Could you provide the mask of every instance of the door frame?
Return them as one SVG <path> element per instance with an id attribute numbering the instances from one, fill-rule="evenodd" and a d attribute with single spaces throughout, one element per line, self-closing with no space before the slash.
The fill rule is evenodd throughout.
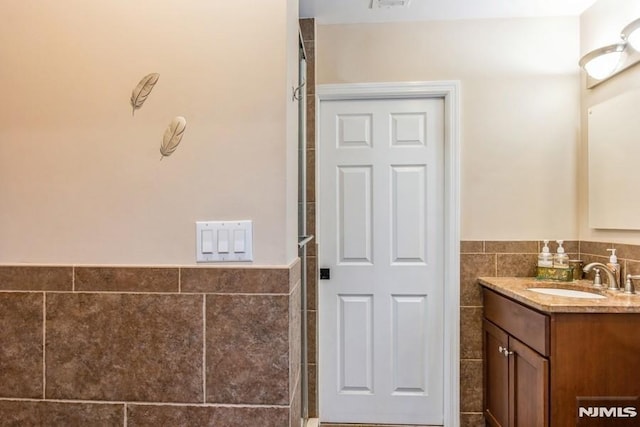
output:
<path id="1" fill-rule="evenodd" d="M 460 417 L 460 287 L 460 261 L 459 257 L 460 245 L 460 83 L 456 81 L 435 81 L 430 82 L 361 83 L 349 84 L 325 84 L 317 86 L 315 106 L 316 123 L 320 123 L 320 105 L 321 101 L 338 100 L 442 98 L 444 102 L 444 258 L 444 296 L 446 309 L 444 315 L 444 425 L 448 427 L 459 427 Z M 316 141 L 320 141 L 320 126 L 316 126 Z M 316 179 L 316 194 L 320 194 L 320 179 Z M 316 171 L 320 172 L 319 161 L 320 156 L 316 155 Z M 317 210 L 320 215 L 322 210 L 316 197 Z M 318 366 L 318 372 L 322 372 L 322 367 Z"/>

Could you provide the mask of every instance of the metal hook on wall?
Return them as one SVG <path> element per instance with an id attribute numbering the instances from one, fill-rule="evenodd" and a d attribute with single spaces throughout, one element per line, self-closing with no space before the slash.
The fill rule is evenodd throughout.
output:
<path id="1" fill-rule="evenodd" d="M 292 97 L 292 101 L 298 101 L 302 98 L 301 97 L 300 93 L 302 89 L 306 84 L 306 81 L 302 83 L 297 87 L 295 88 L 292 87 L 293 93 Z"/>

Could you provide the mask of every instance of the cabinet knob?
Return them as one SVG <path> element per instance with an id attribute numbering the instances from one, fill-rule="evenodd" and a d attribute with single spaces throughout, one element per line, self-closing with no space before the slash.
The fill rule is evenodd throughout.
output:
<path id="1" fill-rule="evenodd" d="M 502 354 L 506 357 L 507 357 L 513 354 L 513 351 L 509 351 L 506 347 L 499 346 L 498 351 Z"/>

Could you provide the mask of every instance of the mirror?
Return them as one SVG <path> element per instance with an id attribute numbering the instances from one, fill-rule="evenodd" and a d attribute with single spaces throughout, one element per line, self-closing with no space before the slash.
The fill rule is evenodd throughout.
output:
<path id="1" fill-rule="evenodd" d="M 638 192 L 640 181 L 640 114 L 638 108 L 640 104 L 640 91 L 636 90 L 622 94 L 592 107 L 588 111 L 588 152 L 589 224 L 590 228 L 636 230 L 640 229 L 640 196 Z"/>

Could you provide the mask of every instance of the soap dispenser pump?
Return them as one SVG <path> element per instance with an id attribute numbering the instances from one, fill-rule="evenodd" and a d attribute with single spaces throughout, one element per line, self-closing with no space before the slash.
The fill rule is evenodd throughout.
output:
<path id="1" fill-rule="evenodd" d="M 611 252 L 611 254 L 609 258 L 609 262 L 606 264 L 613 272 L 618 284 L 620 285 L 621 283 L 621 267 L 618 261 L 616 253 L 616 249 L 612 248 L 611 249 L 607 249 L 607 251 Z"/>
<path id="2" fill-rule="evenodd" d="M 553 267 L 558 268 L 569 268 L 569 258 L 565 251 L 563 247 L 563 240 L 557 240 L 558 245 L 557 252 L 553 259 Z"/>
<path id="3" fill-rule="evenodd" d="M 551 254 L 548 246 L 549 240 L 544 240 L 544 245 L 542 249 L 542 250 L 538 256 L 538 267 L 549 267 L 549 268 L 553 267 L 553 255 Z"/>

